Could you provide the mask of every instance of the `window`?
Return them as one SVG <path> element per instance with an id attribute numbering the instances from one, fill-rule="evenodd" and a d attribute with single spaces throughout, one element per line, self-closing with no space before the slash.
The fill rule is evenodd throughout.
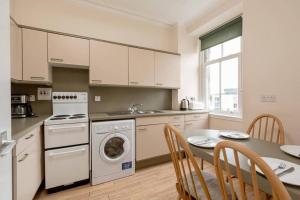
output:
<path id="1" fill-rule="evenodd" d="M 205 87 L 205 99 L 207 107 L 210 111 L 216 114 L 232 115 L 237 116 L 241 116 L 241 97 L 240 93 L 241 85 L 241 65 L 240 67 L 241 59 L 241 35 L 232 39 L 206 49 L 201 52 L 202 55 L 204 76 L 203 78 Z"/>

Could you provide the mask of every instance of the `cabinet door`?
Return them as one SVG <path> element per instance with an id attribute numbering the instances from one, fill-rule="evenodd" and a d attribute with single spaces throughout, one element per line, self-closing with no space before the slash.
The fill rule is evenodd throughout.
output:
<path id="1" fill-rule="evenodd" d="M 42 166 L 41 139 L 39 134 L 39 139 L 29 146 L 21 153 L 13 159 L 14 165 L 13 163 L 14 171 L 14 200 L 32 200 L 34 197 L 42 181 L 43 177 Z"/>
<path id="2" fill-rule="evenodd" d="M 154 86 L 155 84 L 155 62 L 154 53 L 153 51 L 135 48 L 129 48 L 129 85 L 138 86 Z"/>
<path id="3" fill-rule="evenodd" d="M 17 80 L 22 80 L 22 33 L 21 28 L 19 28 L 11 19 L 11 78 Z"/>
<path id="4" fill-rule="evenodd" d="M 157 87 L 172 88 L 180 88 L 180 56 L 176 55 L 169 54 L 157 52 L 155 54 L 155 84 Z"/>
<path id="5" fill-rule="evenodd" d="M 51 81 L 49 79 L 49 69 L 47 59 L 47 34 L 48 33 L 39 31 L 27 29 L 22 29 L 23 39 L 23 80 L 30 81 L 47 82 Z"/>
<path id="6" fill-rule="evenodd" d="M 164 128 L 165 124 L 157 124 L 159 125 L 154 125 L 140 126 L 136 128 L 136 160 L 138 161 L 163 155 L 168 154 L 169 152 L 166 141 L 165 142 L 164 132 Z"/>
<path id="7" fill-rule="evenodd" d="M 184 130 L 185 128 L 185 130 L 198 129 L 207 129 L 208 127 L 208 120 L 203 119 L 201 120 L 193 121 L 189 121 L 185 122 Z"/>
<path id="8" fill-rule="evenodd" d="M 90 40 L 73 37 L 55 34 L 49 33 L 48 36 L 48 58 L 50 63 L 66 64 L 71 65 L 89 66 L 89 41 Z"/>
<path id="9" fill-rule="evenodd" d="M 90 43 L 90 83 L 93 84 L 116 85 L 128 85 L 128 47 L 109 43 L 91 40 Z"/>

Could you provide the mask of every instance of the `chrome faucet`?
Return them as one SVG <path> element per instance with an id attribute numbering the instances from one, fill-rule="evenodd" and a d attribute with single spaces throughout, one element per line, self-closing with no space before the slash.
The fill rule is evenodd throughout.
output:
<path id="1" fill-rule="evenodd" d="M 131 113 L 137 113 L 141 111 L 143 106 L 143 104 L 132 104 L 128 107 L 128 111 Z"/>

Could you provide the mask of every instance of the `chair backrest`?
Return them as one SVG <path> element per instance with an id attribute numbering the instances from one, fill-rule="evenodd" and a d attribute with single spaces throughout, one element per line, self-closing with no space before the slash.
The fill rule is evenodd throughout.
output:
<path id="1" fill-rule="evenodd" d="M 284 186 L 268 165 L 261 159 L 259 155 L 242 145 L 235 142 L 229 141 L 222 141 L 217 144 L 214 150 L 214 163 L 216 171 L 217 176 L 222 190 L 222 195 L 224 200 L 228 199 L 227 191 L 225 188 L 225 177 L 227 177 L 230 187 L 231 194 L 234 200 L 236 197 L 236 191 L 240 191 L 239 199 L 246 200 L 247 196 L 244 187 L 244 179 L 242 175 L 240 161 L 241 155 L 249 159 L 250 166 L 251 180 L 252 182 L 254 199 L 260 199 L 260 192 L 258 185 L 256 168 L 258 168 L 263 172 L 269 183 L 272 189 L 273 199 L 286 200 L 290 200 L 291 198 Z M 233 175 L 238 178 L 238 184 L 234 184 L 233 179 Z M 231 168 L 230 165 L 234 165 L 235 169 Z M 235 188 L 239 186 L 239 190 Z M 232 174 L 233 171 L 235 174 Z M 229 163 L 230 159 L 230 164 Z"/>
<path id="2" fill-rule="evenodd" d="M 200 200 L 200 194 L 198 194 L 196 183 L 200 184 L 202 190 L 205 195 L 204 199 L 210 200 L 211 198 L 206 184 L 199 167 L 189 147 L 189 146 L 181 135 L 180 131 L 175 128 L 174 126 L 170 125 L 166 125 L 164 132 L 165 136 L 168 146 L 175 171 L 177 179 L 176 187 L 178 192 L 180 196 L 183 200 L 191 200 L 193 199 Z M 197 176 L 193 176 L 194 173 Z"/>
<path id="3" fill-rule="evenodd" d="M 247 132 L 251 137 L 263 140 L 274 143 L 280 144 L 284 144 L 285 142 L 284 129 L 282 123 L 279 118 L 273 115 L 269 114 L 263 114 L 258 116 L 253 120 L 248 129 Z"/>

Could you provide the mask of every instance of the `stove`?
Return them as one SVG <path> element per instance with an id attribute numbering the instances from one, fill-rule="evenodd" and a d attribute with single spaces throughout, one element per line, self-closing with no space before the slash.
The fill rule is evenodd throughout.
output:
<path id="1" fill-rule="evenodd" d="M 45 181 L 46 189 L 51 190 L 63 186 L 89 179 L 89 134 L 88 111 L 88 94 L 85 92 L 53 92 L 52 101 L 53 115 L 44 121 L 44 135 L 45 163 Z"/>
<path id="2" fill-rule="evenodd" d="M 53 92 L 52 100 L 53 104 L 53 115 L 50 117 L 45 121 L 45 125 L 66 124 L 79 123 L 84 122 L 88 122 L 88 102 L 87 93 L 83 92 Z"/>

